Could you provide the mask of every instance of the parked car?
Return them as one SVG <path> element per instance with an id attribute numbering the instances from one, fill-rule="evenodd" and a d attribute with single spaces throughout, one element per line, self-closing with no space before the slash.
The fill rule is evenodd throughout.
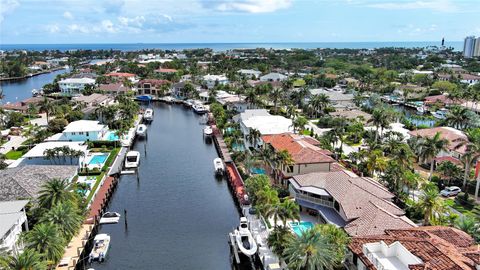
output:
<path id="1" fill-rule="evenodd" d="M 446 187 L 446 188 L 440 192 L 441 195 L 445 197 L 449 197 L 458 195 L 461 191 L 461 189 L 459 187 L 455 186 Z"/>

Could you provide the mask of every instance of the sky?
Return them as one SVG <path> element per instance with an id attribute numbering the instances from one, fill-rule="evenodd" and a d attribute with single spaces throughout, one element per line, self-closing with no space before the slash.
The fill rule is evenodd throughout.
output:
<path id="1" fill-rule="evenodd" d="M 0 44 L 111 43 L 184 43 L 287 42 L 364 42 L 387 41 L 435 41 L 440 40 L 461 41 L 468 35 L 480 35 L 480 0 L 284 0 L 0 0 Z"/>

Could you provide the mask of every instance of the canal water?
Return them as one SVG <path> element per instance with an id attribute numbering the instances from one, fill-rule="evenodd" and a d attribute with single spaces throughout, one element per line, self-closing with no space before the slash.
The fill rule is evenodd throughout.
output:
<path id="1" fill-rule="evenodd" d="M 213 160 L 217 155 L 214 144 L 206 144 L 202 137 L 201 117 L 180 105 L 170 105 L 157 103 L 152 105 L 155 113 L 154 121 L 148 126 L 148 140 L 138 140 L 133 148 L 141 153 L 141 161 L 138 175 L 123 175 L 109 205 L 108 211 L 115 211 L 123 214 L 120 223 L 112 225 L 102 225 L 99 232 L 111 234 L 111 245 L 106 261 L 102 263 L 94 263 L 90 266 L 96 270 L 109 269 L 197 269 L 221 270 L 232 269 L 227 235 L 239 222 L 239 215 L 225 180 L 217 180 L 214 175 Z M 127 226 L 124 221 L 124 209 L 127 209 Z M 145 155 L 145 144 L 147 151 Z"/>
<path id="2" fill-rule="evenodd" d="M 4 81 L 0 82 L 0 86 L 3 90 L 5 97 L 2 101 L 4 104 L 8 102 L 12 103 L 16 102 L 21 101 L 32 96 L 32 90 L 42 88 L 46 84 L 53 82 L 53 81 L 57 75 L 65 73 L 68 69 L 63 69 L 48 73 L 42 74 L 28 78 L 20 80 L 10 81 Z"/>

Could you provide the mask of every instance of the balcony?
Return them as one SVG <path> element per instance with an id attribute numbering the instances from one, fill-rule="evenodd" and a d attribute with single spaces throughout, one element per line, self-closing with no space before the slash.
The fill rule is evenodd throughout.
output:
<path id="1" fill-rule="evenodd" d="M 323 199 L 317 198 L 303 194 L 299 193 L 296 193 L 295 196 L 297 198 L 314 203 L 333 208 L 333 206 L 334 206 L 332 201 L 325 200 Z"/>

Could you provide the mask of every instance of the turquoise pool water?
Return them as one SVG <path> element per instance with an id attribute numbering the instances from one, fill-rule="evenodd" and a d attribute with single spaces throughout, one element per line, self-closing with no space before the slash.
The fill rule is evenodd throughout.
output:
<path id="1" fill-rule="evenodd" d="M 107 140 L 110 141 L 118 141 L 119 139 L 119 137 L 112 132 L 111 131 L 108 135 Z"/>
<path id="2" fill-rule="evenodd" d="M 303 232 L 313 227 L 315 225 L 311 222 L 306 221 L 302 221 L 300 222 L 290 222 L 290 224 L 293 230 L 297 236 L 301 236 Z"/>
<path id="3" fill-rule="evenodd" d="M 251 168 L 250 171 L 253 174 L 265 174 L 265 169 L 261 168 L 253 167 L 255 168 Z"/>
<path id="4" fill-rule="evenodd" d="M 238 151 L 241 152 L 245 151 L 245 146 L 242 144 L 232 143 L 232 148 L 234 151 Z"/>
<path id="5" fill-rule="evenodd" d="M 89 161 L 89 165 L 99 165 L 105 163 L 106 159 L 108 158 L 108 154 L 103 154 L 105 155 L 97 155 L 93 156 L 91 160 Z"/>

